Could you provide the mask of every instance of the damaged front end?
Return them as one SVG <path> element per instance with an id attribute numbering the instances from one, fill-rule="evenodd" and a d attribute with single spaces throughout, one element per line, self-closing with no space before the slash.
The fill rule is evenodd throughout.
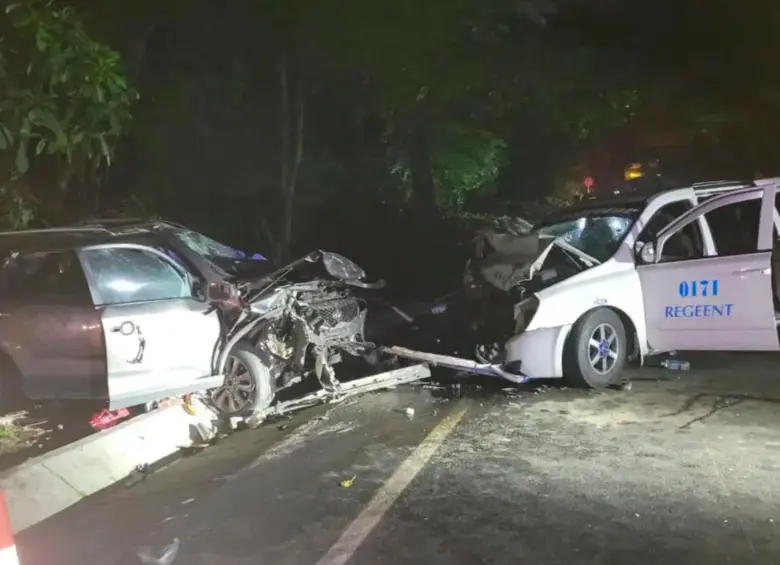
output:
<path id="1" fill-rule="evenodd" d="M 540 305 L 537 293 L 600 263 L 599 259 L 572 245 L 567 239 L 566 232 L 539 230 L 517 233 L 493 228 L 481 230 L 474 241 L 474 248 L 463 275 L 464 298 L 468 306 L 460 309 L 457 321 L 453 320 L 467 329 L 475 360 L 447 355 L 428 353 L 401 347 L 385 348 L 388 353 L 469 373 L 498 376 L 516 383 L 524 383 L 531 379 L 525 372 L 520 359 L 507 358 L 507 344 L 526 332 Z"/>
<path id="2" fill-rule="evenodd" d="M 234 280 L 215 290 L 223 311 L 225 326 L 224 337 L 218 348 L 215 365 L 216 374 L 225 374 L 225 385 L 212 392 L 211 401 L 222 414 L 229 416 L 246 416 L 268 413 L 277 393 L 314 376 L 321 388 L 314 398 L 337 399 L 348 393 L 355 394 L 351 387 L 346 391 L 336 375 L 334 366 L 343 360 L 343 356 L 365 357 L 376 348 L 363 338 L 368 305 L 354 294 L 352 287 L 371 289 L 384 287 L 383 281 L 364 283 L 365 274 L 358 266 L 340 255 L 317 251 L 274 272 L 252 280 Z M 242 383 L 233 379 L 231 363 L 238 361 L 247 364 L 249 374 Z M 318 268 L 327 276 L 311 271 Z"/>

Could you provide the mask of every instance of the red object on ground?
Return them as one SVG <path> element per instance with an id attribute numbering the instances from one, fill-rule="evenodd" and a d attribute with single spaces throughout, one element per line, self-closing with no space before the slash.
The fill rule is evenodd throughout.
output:
<path id="1" fill-rule="evenodd" d="M 14 540 L 10 519 L 5 497 L 4 492 L 0 489 L 0 565 L 19 565 L 19 562 Z"/>
<path id="2" fill-rule="evenodd" d="M 94 429 L 100 431 L 107 429 L 114 426 L 121 420 L 130 416 L 130 412 L 126 408 L 122 408 L 115 411 L 112 411 L 105 409 L 94 415 L 92 417 L 89 421 L 90 426 Z M 1 561 L 0 565 L 3 565 Z"/>

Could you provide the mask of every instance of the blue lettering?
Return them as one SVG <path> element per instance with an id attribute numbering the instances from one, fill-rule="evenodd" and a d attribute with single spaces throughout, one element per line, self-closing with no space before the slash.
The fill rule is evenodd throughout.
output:
<path id="1" fill-rule="evenodd" d="M 682 298 L 693 298 L 699 296 L 703 297 L 712 296 L 717 296 L 719 293 L 719 281 L 715 279 L 702 279 L 704 280 L 682 281 L 678 283 L 678 295 Z"/>
<path id="2" fill-rule="evenodd" d="M 712 315 L 719 316 L 723 316 L 723 312 L 722 308 L 716 305 L 712 305 L 711 307 L 714 314 Z"/>
<path id="3" fill-rule="evenodd" d="M 693 305 L 690 304 L 686 305 L 664 306 L 664 318 L 689 318 L 712 317 L 728 317 L 732 315 L 732 310 L 733 304 L 722 304 L 718 305 L 710 304 L 701 304 Z"/>

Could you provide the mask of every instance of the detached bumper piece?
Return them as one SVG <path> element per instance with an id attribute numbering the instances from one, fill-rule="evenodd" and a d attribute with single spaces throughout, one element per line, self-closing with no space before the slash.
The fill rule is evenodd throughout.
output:
<path id="1" fill-rule="evenodd" d="M 524 384 L 530 381 L 530 378 L 522 374 L 508 371 L 499 364 L 482 363 L 469 359 L 412 350 L 405 347 L 393 346 L 380 348 L 383 353 L 427 363 L 434 365 L 475 374 L 500 377 L 517 384 Z"/>
<path id="2" fill-rule="evenodd" d="M 270 416 L 278 416 L 324 403 L 332 403 L 341 401 L 352 396 L 384 389 L 425 379 L 430 377 L 430 371 L 426 365 L 419 364 L 374 375 L 339 384 L 338 392 L 334 393 L 321 389 L 316 392 L 300 398 L 278 403 L 249 417 L 245 422 L 251 429 L 257 426 Z"/>

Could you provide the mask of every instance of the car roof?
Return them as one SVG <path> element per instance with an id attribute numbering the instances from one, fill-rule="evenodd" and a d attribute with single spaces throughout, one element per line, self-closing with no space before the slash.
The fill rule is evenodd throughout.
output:
<path id="1" fill-rule="evenodd" d="M 771 179 L 758 179 L 754 181 L 746 181 L 726 180 L 699 182 L 686 185 L 665 188 L 661 190 L 636 190 L 622 193 L 617 191 L 613 194 L 595 196 L 588 198 L 573 206 L 573 209 L 593 207 L 629 205 L 643 205 L 659 195 L 676 191 L 692 189 L 698 197 L 711 196 L 740 189 L 776 181 L 779 179 Z"/>
<path id="2" fill-rule="evenodd" d="M 151 243 L 159 239 L 153 229 L 111 230 L 100 227 L 74 227 L 67 227 L 16 231 L 8 232 L 0 232 L 0 252 L 51 252 L 72 250 L 88 246 L 115 243 L 135 243 L 140 244 Z"/>
<path id="3" fill-rule="evenodd" d="M 752 181 L 711 181 L 695 183 L 683 186 L 658 190 L 636 190 L 624 193 L 604 194 L 594 195 L 584 199 L 566 208 L 552 212 L 540 221 L 538 225 L 542 225 L 559 216 L 567 216 L 578 213 L 607 208 L 644 208 L 649 201 L 661 195 L 679 190 L 693 190 L 699 198 L 713 196 L 727 192 L 780 180 L 774 178 Z"/>

